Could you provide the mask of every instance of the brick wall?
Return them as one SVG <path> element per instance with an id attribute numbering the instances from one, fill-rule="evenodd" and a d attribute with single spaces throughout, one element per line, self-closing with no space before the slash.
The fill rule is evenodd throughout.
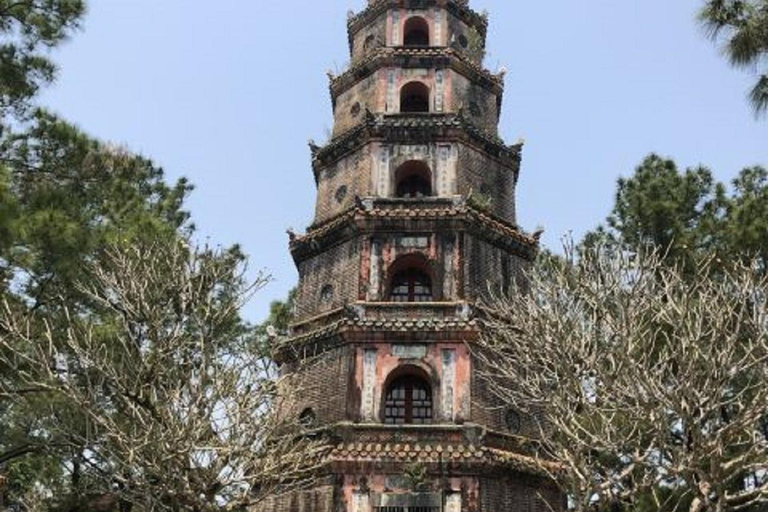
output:
<path id="1" fill-rule="evenodd" d="M 481 64 L 484 53 L 485 42 L 479 40 L 479 36 L 475 29 L 471 28 L 463 21 L 449 13 L 447 14 L 448 20 L 448 40 L 451 47 L 458 51 L 462 52 L 472 61 L 477 64 Z"/>
<path id="2" fill-rule="evenodd" d="M 320 223 L 346 210 L 353 205 L 355 196 L 363 197 L 370 194 L 371 172 L 371 165 L 370 146 L 365 146 L 359 150 L 349 154 L 334 164 L 320 170 L 319 174 L 315 218 L 315 223 Z"/>
<path id="3" fill-rule="evenodd" d="M 536 417 L 524 414 L 504 402 L 492 393 L 483 375 L 483 367 L 477 357 L 472 357 L 471 391 L 471 406 L 470 421 L 501 433 L 508 433 L 534 439 L 539 437 L 538 423 Z M 511 431 L 506 419 L 509 410 L 514 410 L 520 421 L 519 430 Z"/>
<path id="4" fill-rule="evenodd" d="M 352 49 L 352 60 L 353 64 L 357 63 L 373 50 L 379 47 L 386 45 L 387 37 L 387 21 L 388 13 L 384 12 L 371 23 L 354 35 Z"/>
<path id="5" fill-rule="evenodd" d="M 360 258 L 359 253 L 359 241 L 354 239 L 330 248 L 326 251 L 301 263 L 299 267 L 300 280 L 297 292 L 296 303 L 296 319 L 300 321 L 341 307 L 348 303 L 356 301 L 358 295 Z"/>
<path id="6" fill-rule="evenodd" d="M 298 415 L 309 408 L 313 410 L 317 426 L 329 425 L 349 419 L 348 408 L 354 408 L 356 401 L 355 397 L 350 395 L 350 387 L 355 377 L 355 363 L 354 350 L 347 347 L 341 347 L 324 353 L 313 360 L 305 363 L 299 372 L 295 373 L 286 381 L 286 385 L 291 386 L 295 395 L 292 395 L 293 406 L 285 408 L 285 414 Z"/>
<path id="7" fill-rule="evenodd" d="M 538 479 L 521 476 L 502 480 L 490 479 L 481 479 L 481 512 L 548 512 L 565 510 L 563 495 L 551 485 Z"/>
<path id="8" fill-rule="evenodd" d="M 264 500 L 251 509 L 251 512 L 336 512 L 335 501 L 335 490 L 334 486 L 328 485 L 304 491 L 296 491 L 288 493 L 282 493 Z"/>
<path id="9" fill-rule="evenodd" d="M 483 240 L 466 234 L 464 248 L 464 272 L 467 277 L 464 284 L 464 293 L 469 300 L 487 300 L 493 298 L 493 293 L 506 293 L 514 289 L 515 283 L 523 283 L 525 276 L 525 270 L 529 263 L 517 256 L 511 254 Z"/>
<path id="10" fill-rule="evenodd" d="M 365 114 L 366 108 L 373 112 L 383 112 L 386 89 L 382 71 L 378 71 L 361 80 L 349 89 L 337 97 L 334 109 L 334 126 L 333 135 L 337 136 L 344 133 L 361 122 Z"/>
<path id="11" fill-rule="evenodd" d="M 463 108 L 464 115 L 471 119 L 473 123 L 487 132 L 494 135 L 498 132 L 499 113 L 497 95 L 484 88 L 475 84 L 459 73 L 451 72 L 452 90 L 450 112 L 457 112 Z"/>
<path id="12" fill-rule="evenodd" d="M 479 201 L 488 203 L 489 209 L 496 215 L 514 224 L 516 220 L 515 189 L 515 170 L 503 165 L 489 156 L 465 145 L 458 145 L 458 194 L 467 195 L 472 191 L 475 199 Z"/>

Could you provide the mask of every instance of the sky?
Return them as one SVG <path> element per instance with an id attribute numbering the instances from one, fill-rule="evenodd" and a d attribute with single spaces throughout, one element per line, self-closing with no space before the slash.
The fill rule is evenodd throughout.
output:
<path id="1" fill-rule="evenodd" d="M 325 141 L 333 124 L 326 71 L 341 72 L 349 60 L 346 33 L 347 11 L 361 11 L 366 0 L 92 0 L 82 30 L 53 56 L 62 69 L 56 83 L 44 93 L 40 102 L 92 135 L 148 156 L 165 169 L 169 181 L 185 176 L 197 186 L 188 203 L 201 242 L 224 246 L 239 243 L 250 257 L 250 272 L 267 271 L 274 279 L 245 309 L 247 319 L 258 322 L 266 315 L 270 301 L 284 297 L 298 277 L 287 247 L 287 228 L 302 232 L 312 221 L 315 191 L 307 140 Z M 768 163 L 768 118 L 756 119 L 745 99 L 755 72 L 732 70 L 713 43 L 706 39 L 694 16 L 702 0 L 470 0 L 473 8 L 490 14 L 487 68 L 508 70 L 500 132 L 508 143 L 526 140 L 518 196 L 519 223 L 525 230 L 546 229 L 544 244 L 557 250 L 564 235 L 577 238 L 603 221 L 612 207 L 618 176 L 628 176 L 651 151 L 675 159 L 681 167 L 708 165 L 721 181 L 730 181 L 743 167 Z"/>

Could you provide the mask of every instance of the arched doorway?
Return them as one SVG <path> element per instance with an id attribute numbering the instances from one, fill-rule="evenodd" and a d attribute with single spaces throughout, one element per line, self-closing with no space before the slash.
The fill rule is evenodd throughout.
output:
<path id="1" fill-rule="evenodd" d="M 419 161 L 408 161 L 399 167 L 395 172 L 396 188 L 396 197 L 401 198 L 413 198 L 428 197 L 432 195 L 432 174 L 430 168 L 426 163 Z"/>
<path id="2" fill-rule="evenodd" d="M 429 24 L 423 17 L 415 16 L 408 19 L 405 24 L 404 31 L 404 46 L 409 47 L 424 47 L 430 45 L 429 30 Z"/>
<path id="3" fill-rule="evenodd" d="M 401 88 L 400 111 L 404 113 L 428 113 L 430 110 L 430 90 L 426 85 L 420 82 L 410 82 Z"/>

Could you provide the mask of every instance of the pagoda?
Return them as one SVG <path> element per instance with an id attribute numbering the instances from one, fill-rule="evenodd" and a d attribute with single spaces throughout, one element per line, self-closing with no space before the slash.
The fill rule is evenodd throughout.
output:
<path id="1" fill-rule="evenodd" d="M 259 509 L 280 512 L 540 512 L 563 509 L 563 499 L 535 452 L 536 422 L 494 398 L 483 379 L 472 346 L 482 331 L 483 301 L 489 294 L 514 292 L 538 251 L 538 239 L 521 231 L 516 224 L 515 193 L 520 171 L 521 145 L 506 145 L 497 134 L 504 89 L 504 75 L 491 73 L 483 67 L 488 18 L 470 9 L 467 0 L 370 0 L 363 12 L 348 15 L 348 34 L 351 62 L 348 71 L 329 78 L 335 123 L 330 141 L 322 146 L 310 143 L 317 196 L 314 221 L 303 236 L 291 233 L 290 248 L 300 276 L 295 305 L 295 321 L 281 354 L 282 370 L 302 386 L 290 410 L 307 430 L 331 443 L 314 487 L 282 494 L 263 503 Z"/>

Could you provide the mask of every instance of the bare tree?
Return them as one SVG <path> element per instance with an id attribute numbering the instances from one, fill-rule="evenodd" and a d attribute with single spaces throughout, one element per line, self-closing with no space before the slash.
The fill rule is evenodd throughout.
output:
<path id="1" fill-rule="evenodd" d="M 564 259 L 546 258 L 531 275 L 528 292 L 489 303 L 488 329 L 479 351 L 489 385 L 499 397 L 538 420 L 542 457 L 555 461 L 562 470 L 551 475 L 560 481 L 575 510 L 583 511 L 606 505 L 630 504 L 640 497 L 654 496 L 656 508 L 677 509 L 687 506 L 691 512 L 741 510 L 768 500 L 768 280 L 752 268 L 707 260 L 701 261 L 693 275 L 671 267 L 657 254 L 634 254 L 600 246 L 577 255 L 570 249 Z M 664 503 L 662 496 L 675 496 L 676 503 Z"/>
<path id="2" fill-rule="evenodd" d="M 112 496 L 123 510 L 219 511 L 242 510 L 276 490 L 308 482 L 319 459 L 319 447 L 295 436 L 295 420 L 274 414 L 298 390 L 281 386 L 281 378 L 261 343 L 253 338 L 238 316 L 244 301 L 268 280 L 263 274 L 247 285 L 241 258 L 238 253 L 191 249 L 184 241 L 163 241 L 131 247 L 112 246 L 81 287 L 93 306 L 86 311 L 69 309 L 64 303 L 62 316 L 52 317 L 5 302 L 0 317 L 0 365 L 16 371 L 15 388 L 0 389 L 4 397 L 23 401 L 31 390 L 57 398 L 58 407 L 70 409 L 47 424 L 38 436 L 57 446 L 71 447 L 78 455 L 71 470 L 81 472 L 93 490 L 92 496 Z"/>

